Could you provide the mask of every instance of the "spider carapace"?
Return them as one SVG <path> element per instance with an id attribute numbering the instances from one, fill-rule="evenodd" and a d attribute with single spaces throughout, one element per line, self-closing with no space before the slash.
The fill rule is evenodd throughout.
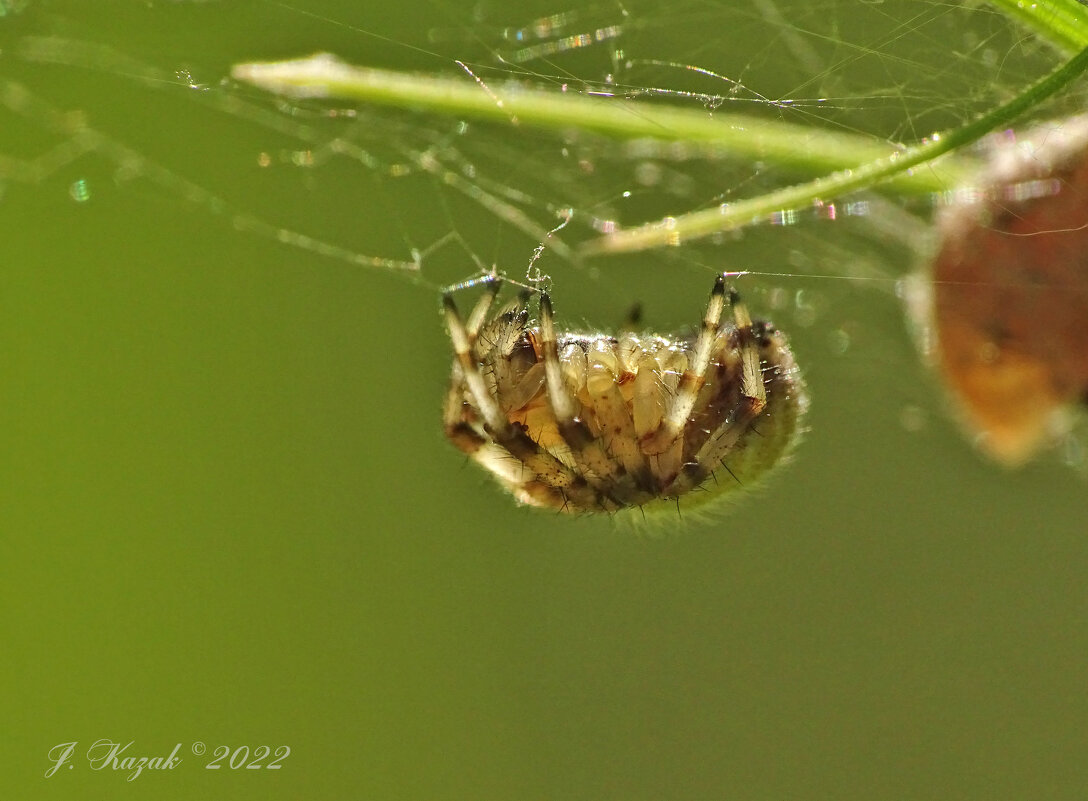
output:
<path id="1" fill-rule="evenodd" d="M 539 324 L 530 324 L 528 291 L 492 313 L 502 280 L 492 278 L 466 320 L 448 292 L 442 302 L 454 353 L 451 381 L 444 409 L 445 432 L 452 442 L 493 474 L 521 503 L 575 513 L 610 512 L 633 507 L 650 508 L 664 500 L 704 501 L 750 485 L 786 456 L 798 437 L 807 403 L 802 379 L 784 335 L 767 322 L 752 321 L 735 291 L 727 290 L 724 276 L 717 276 L 699 332 L 689 337 L 626 333 L 617 335 L 556 332 L 549 293 L 539 292 Z M 733 322 L 720 321 L 728 302 Z"/>

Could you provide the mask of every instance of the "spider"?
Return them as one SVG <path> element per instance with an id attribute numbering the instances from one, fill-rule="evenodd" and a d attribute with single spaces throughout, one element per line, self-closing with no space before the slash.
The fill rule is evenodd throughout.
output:
<path id="1" fill-rule="evenodd" d="M 528 290 L 491 314 L 503 280 L 488 276 L 486 289 L 466 319 L 462 317 L 449 290 L 443 295 L 443 311 L 454 353 L 451 379 L 444 410 L 445 433 L 452 443 L 485 468 L 523 504 L 576 513 L 611 512 L 697 494 L 705 500 L 751 482 L 781 460 L 796 440 L 807 403 L 803 382 L 784 335 L 767 322 L 752 322 L 743 303 L 718 275 L 698 334 L 684 337 L 626 332 L 618 334 L 557 332 L 549 292 L 539 290 L 539 324 L 530 325 Z M 718 484 L 714 471 L 720 464 L 732 478 Z M 720 323 L 727 300 L 732 312 L 732 325 Z"/>

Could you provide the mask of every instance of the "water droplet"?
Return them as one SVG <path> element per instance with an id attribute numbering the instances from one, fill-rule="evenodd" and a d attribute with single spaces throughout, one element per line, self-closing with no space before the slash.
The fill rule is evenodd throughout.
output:
<path id="1" fill-rule="evenodd" d="M 832 352 L 838 355 L 843 355 L 849 350 L 851 343 L 851 338 L 849 333 L 843 328 L 839 328 L 829 332 L 829 344 Z"/>
<path id="2" fill-rule="evenodd" d="M 86 202 L 90 199 L 91 195 L 88 183 L 85 179 L 80 179 L 73 182 L 69 188 L 69 195 L 75 202 L 80 203 Z"/>

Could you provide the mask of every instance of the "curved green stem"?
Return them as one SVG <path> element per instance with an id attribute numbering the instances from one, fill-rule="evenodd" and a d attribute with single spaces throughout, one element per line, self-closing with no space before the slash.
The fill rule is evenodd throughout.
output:
<path id="1" fill-rule="evenodd" d="M 586 131 L 617 138 L 647 138 L 681 142 L 713 153 L 769 163 L 811 174 L 823 174 L 887 156 L 892 146 L 878 139 L 737 113 L 719 108 L 712 112 L 638 101 L 622 102 L 613 97 L 600 97 L 574 92 L 541 90 L 510 81 L 485 82 L 473 75 L 460 78 L 410 74 L 349 65 L 326 53 L 304 59 L 235 65 L 232 77 L 281 95 L 348 99 L 403 108 L 419 108 L 502 123 L 552 129 Z M 943 190 L 946 180 L 925 171 L 916 175 L 900 174 L 896 189 L 921 193 Z"/>
<path id="2" fill-rule="evenodd" d="M 852 170 L 846 170 L 802 184 L 788 187 L 749 199 L 666 219 L 630 230 L 622 230 L 587 243 L 582 248 L 582 255 L 610 252 L 632 251 L 677 244 L 714 233 L 733 229 L 764 220 L 774 212 L 801 208 L 815 203 L 826 202 L 855 191 L 871 188 L 894 176 L 925 164 L 927 173 L 939 177 L 939 167 L 929 164 L 935 159 L 973 142 L 998 127 L 1011 122 L 1021 114 L 1068 85 L 1088 69 L 1088 47 L 1055 70 L 1026 89 L 1013 99 L 971 122 L 900 152 L 896 152 Z"/>

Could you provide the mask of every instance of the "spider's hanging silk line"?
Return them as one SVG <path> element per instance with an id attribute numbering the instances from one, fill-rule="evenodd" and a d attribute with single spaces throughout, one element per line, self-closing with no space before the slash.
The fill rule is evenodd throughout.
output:
<path id="1" fill-rule="evenodd" d="M 550 280 L 550 275 L 542 274 L 537 267 L 534 273 L 534 266 L 543 253 L 547 245 L 547 241 L 555 234 L 564 228 L 571 220 L 574 214 L 573 209 L 568 208 L 561 212 L 563 218 L 562 222 L 547 233 L 543 241 L 541 241 L 535 249 L 529 261 L 526 272 L 526 278 L 529 283 L 536 286 L 543 282 Z"/>

